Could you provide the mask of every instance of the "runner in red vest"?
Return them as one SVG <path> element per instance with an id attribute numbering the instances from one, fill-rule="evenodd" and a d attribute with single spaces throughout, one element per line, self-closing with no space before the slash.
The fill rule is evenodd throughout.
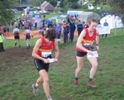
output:
<path id="1" fill-rule="evenodd" d="M 98 64 L 97 59 L 97 57 L 88 57 L 88 55 L 89 55 L 93 56 L 93 51 L 94 49 L 98 50 L 99 48 L 98 44 L 99 42 L 99 37 L 97 29 L 96 31 L 97 21 L 94 19 L 92 19 L 89 24 L 89 27 L 84 29 L 81 33 L 77 41 L 76 48 L 77 46 L 77 57 L 76 55 L 77 61 L 77 67 L 75 71 L 75 79 L 74 83 L 77 87 L 78 85 L 78 75 L 82 68 L 82 66 L 84 62 L 84 56 L 86 56 L 87 54 L 87 57 L 92 66 L 90 72 L 89 78 L 88 85 L 89 86 L 93 88 L 97 87 L 96 86 L 93 81 L 94 76 L 95 76 Z M 94 46 L 94 40 L 96 44 Z"/>
<path id="2" fill-rule="evenodd" d="M 47 30 L 47 31 L 45 36 L 40 38 L 41 39 L 38 39 L 35 45 L 33 50 L 32 55 L 34 58 L 35 63 L 36 67 L 39 72 L 40 75 L 35 84 L 32 85 L 33 91 L 35 96 L 36 94 L 37 96 L 37 88 L 41 85 L 39 84 L 43 83 L 43 88 L 45 93 L 48 100 L 52 100 L 49 89 L 49 79 L 48 75 L 49 63 L 53 62 L 57 62 L 58 61 L 59 51 L 58 43 L 56 39 L 57 35 L 54 29 L 51 29 Z M 55 59 L 48 60 L 53 57 L 50 56 L 52 55 L 52 51 L 55 47 Z"/>

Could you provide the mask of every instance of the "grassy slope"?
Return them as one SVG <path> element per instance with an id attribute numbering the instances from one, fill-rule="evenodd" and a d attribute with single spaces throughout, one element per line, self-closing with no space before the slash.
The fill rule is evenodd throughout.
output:
<path id="1" fill-rule="evenodd" d="M 61 45 L 61 49 L 60 50 L 61 52 L 59 62 L 55 64 L 52 64 L 49 73 L 50 78 L 50 82 L 51 94 L 54 99 L 55 100 L 124 100 L 124 74 L 123 76 L 124 70 L 123 66 L 124 52 L 124 45 L 123 43 L 124 37 L 122 28 L 116 31 L 119 33 L 115 36 L 113 31 L 111 35 L 107 38 L 101 38 L 100 41 L 99 62 L 99 66 L 97 74 L 95 80 L 98 87 L 96 90 L 87 88 L 86 84 L 87 84 L 90 67 L 89 61 L 85 60 L 84 67 L 83 71 L 79 74 L 79 87 L 77 88 L 74 87 L 73 82 L 74 76 L 74 72 L 76 67 L 75 50 L 75 43 L 71 44 L 69 44 L 66 46 Z M 20 62 L 18 62 L 16 67 L 12 62 L 13 66 L 12 69 L 7 70 L 1 70 L 0 75 L 2 77 L 0 81 L 0 100 L 40 100 L 42 97 L 42 100 L 46 100 L 42 87 L 39 88 L 39 94 L 37 97 L 33 96 L 32 92 L 31 85 L 36 79 L 38 76 L 38 74 L 32 63 L 30 65 L 30 61 L 31 63 L 33 58 L 29 57 L 26 61 L 25 59 Z M 10 41 L 9 40 L 9 44 L 6 40 L 5 44 L 12 45 Z M 33 46 L 34 42 L 32 42 Z M 4 63 L 3 61 L 4 65 L 7 65 Z"/>

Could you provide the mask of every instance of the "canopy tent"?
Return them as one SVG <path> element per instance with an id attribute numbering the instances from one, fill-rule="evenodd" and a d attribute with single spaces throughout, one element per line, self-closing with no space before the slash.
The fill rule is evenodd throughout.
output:
<path id="1" fill-rule="evenodd" d="M 105 21 L 105 19 L 108 23 L 110 27 L 110 29 L 116 28 L 120 28 L 124 27 L 123 22 L 122 24 L 122 19 L 118 16 L 112 15 L 108 15 L 104 17 L 100 20 L 101 26 L 103 26 L 103 24 Z"/>
<path id="2" fill-rule="evenodd" d="M 84 22 L 87 21 L 91 20 L 92 19 L 100 20 L 101 19 L 100 15 L 94 12 L 83 12 L 82 14 L 78 15 L 78 19 L 83 22 L 84 20 Z"/>
<path id="3" fill-rule="evenodd" d="M 67 15 L 61 15 L 57 17 L 56 22 L 57 23 L 62 23 L 63 20 L 67 21 Z"/>
<path id="4" fill-rule="evenodd" d="M 84 11 L 67 11 L 67 15 L 69 15 L 73 16 L 82 14 Z"/>
<path id="5" fill-rule="evenodd" d="M 40 27 L 42 22 L 42 18 L 38 18 L 34 17 L 32 19 L 33 26 L 36 22 L 37 23 L 37 27 Z"/>
<path id="6" fill-rule="evenodd" d="M 63 19 L 64 20 L 66 21 L 67 19 L 67 15 L 62 15 L 58 16 L 55 16 L 48 19 L 51 20 L 56 20 L 56 23 L 62 23 Z"/>

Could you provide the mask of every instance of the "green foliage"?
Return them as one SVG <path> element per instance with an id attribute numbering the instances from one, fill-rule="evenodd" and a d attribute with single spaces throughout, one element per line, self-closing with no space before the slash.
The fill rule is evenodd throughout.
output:
<path id="1" fill-rule="evenodd" d="M 33 4 L 35 6 L 41 6 L 39 5 L 45 1 L 43 0 L 35 0 L 35 3 L 34 0 L 27 0 L 28 5 L 29 4 Z"/>
<path id="2" fill-rule="evenodd" d="M 2 25 L 6 24 L 11 20 L 13 19 L 13 13 L 11 9 L 13 8 L 13 1 L 9 0 L 1 0 L 0 3 L 0 24 Z"/>
<path id="3" fill-rule="evenodd" d="M 108 0 L 110 5 L 113 6 L 114 6 L 113 9 L 115 12 L 122 13 L 124 12 L 124 0 Z"/>
<path id="4" fill-rule="evenodd" d="M 112 12 L 112 7 L 108 6 L 110 5 L 105 5 L 102 7 L 102 11 L 105 12 Z"/>
<path id="5" fill-rule="evenodd" d="M 82 6 L 82 9 L 88 9 L 88 5 L 86 4 Z"/>

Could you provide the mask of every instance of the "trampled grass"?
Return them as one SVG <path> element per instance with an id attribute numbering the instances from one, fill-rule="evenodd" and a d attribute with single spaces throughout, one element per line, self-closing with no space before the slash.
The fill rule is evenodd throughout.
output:
<path id="1" fill-rule="evenodd" d="M 123 29 L 118 29 L 116 35 L 113 33 L 106 38 L 100 38 L 100 42 L 99 59 L 98 57 L 99 65 L 98 70 L 96 75 L 95 80 L 97 87 L 98 88 L 94 89 L 87 88 L 87 83 L 89 75 L 90 67 L 90 65 L 86 58 L 85 61 L 83 69 L 80 73 L 79 76 L 79 87 L 75 88 L 73 84 L 74 76 L 74 72 L 76 68 L 76 57 L 75 42 L 72 44 L 60 45 L 60 53 L 59 62 L 50 65 L 49 75 L 50 81 L 51 94 L 53 98 L 53 100 L 124 100 L 124 74 L 123 76 L 124 70 L 123 66 L 124 54 L 124 41 L 123 43 L 124 38 Z M 35 97 L 32 92 L 32 88 L 31 87 L 32 83 L 34 83 L 38 77 L 38 73 L 36 69 L 33 64 L 33 59 L 30 54 L 27 56 L 20 56 L 23 57 L 17 56 L 20 60 L 16 59 L 14 59 L 18 61 L 12 61 L 12 58 L 11 58 L 7 60 L 1 60 L 0 63 L 0 100 L 46 100 L 45 94 L 44 94 L 42 86 L 39 89 L 39 95 Z M 5 41 L 6 48 L 8 48 L 8 46 L 14 47 L 14 42 L 12 39 L 11 43 L 9 40 L 9 42 Z M 31 44 L 33 46 L 36 39 L 33 39 Z M 22 46 L 24 46 L 26 41 L 22 40 L 23 41 Z M 10 50 L 8 49 L 4 52 L 7 57 L 6 52 Z M 16 51 L 14 56 L 13 54 L 12 57 L 16 56 Z M 32 49 L 28 51 L 31 53 Z"/>

